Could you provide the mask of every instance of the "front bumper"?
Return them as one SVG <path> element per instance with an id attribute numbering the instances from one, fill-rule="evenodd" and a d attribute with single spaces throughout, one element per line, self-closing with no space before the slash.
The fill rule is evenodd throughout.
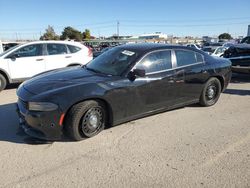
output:
<path id="1" fill-rule="evenodd" d="M 60 114 L 61 114 L 58 110 L 54 111 L 46 112 L 32 112 L 28 110 L 27 109 L 24 101 L 21 101 L 19 98 L 17 105 L 17 112 L 19 116 L 19 122 L 21 127 L 22 127 L 26 134 L 30 135 L 30 136 L 45 140 L 61 140 L 63 137 L 62 128 L 63 127 L 59 125 L 60 118 Z"/>

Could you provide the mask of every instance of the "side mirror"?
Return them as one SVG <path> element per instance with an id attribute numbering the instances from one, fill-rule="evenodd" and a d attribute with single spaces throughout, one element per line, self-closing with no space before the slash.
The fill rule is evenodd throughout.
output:
<path id="1" fill-rule="evenodd" d="M 141 77 L 145 77 L 145 73 L 146 74 L 144 69 L 134 69 L 133 71 L 135 75 Z"/>
<path id="2" fill-rule="evenodd" d="M 145 77 L 145 73 L 146 75 L 145 70 L 141 69 L 134 69 L 134 70 L 129 72 L 128 75 L 128 79 L 132 81 L 134 81 L 136 78 L 136 76 L 141 77 Z"/>
<path id="3" fill-rule="evenodd" d="M 7 57 L 9 58 L 13 61 L 15 61 L 17 57 L 17 55 L 16 54 L 12 54 L 9 56 Z"/>

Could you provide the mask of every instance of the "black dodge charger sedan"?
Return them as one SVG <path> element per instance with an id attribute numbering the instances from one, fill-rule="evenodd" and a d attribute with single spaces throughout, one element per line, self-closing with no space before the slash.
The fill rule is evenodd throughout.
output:
<path id="1" fill-rule="evenodd" d="M 20 119 L 20 123 L 26 133 L 32 136 L 44 139 L 53 140 L 61 139 L 65 135 L 70 137 L 74 140 L 81 140 L 85 138 L 91 137 L 99 133 L 106 127 L 111 126 L 153 114 L 195 103 L 199 103 L 203 106 L 210 106 L 216 103 L 221 93 L 227 86 L 231 77 L 231 62 L 226 59 L 213 57 L 199 50 L 187 47 L 158 44 L 131 44 L 116 47 L 104 53 L 85 66 L 60 69 L 47 72 L 37 75 L 29 80 L 20 85 L 17 91 L 18 99 L 18 112 Z"/>

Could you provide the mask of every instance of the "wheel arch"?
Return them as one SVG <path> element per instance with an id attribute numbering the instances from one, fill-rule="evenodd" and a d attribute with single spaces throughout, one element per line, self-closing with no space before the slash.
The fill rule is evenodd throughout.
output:
<path id="1" fill-rule="evenodd" d="M 8 72 L 7 74 L 4 70 L 0 69 L 0 74 L 4 76 L 7 82 L 7 84 L 11 83 L 11 80 L 8 74 Z"/>
<path id="2" fill-rule="evenodd" d="M 225 86 L 224 82 L 225 84 L 225 82 L 224 78 L 222 76 L 218 75 L 213 77 L 217 78 L 220 82 L 221 86 L 221 91 L 223 91 Z"/>
<path id="3" fill-rule="evenodd" d="M 66 118 L 67 118 L 68 113 L 73 106 L 80 103 L 85 101 L 89 101 L 92 100 L 97 101 L 101 103 L 105 106 L 105 110 L 107 111 L 107 126 L 106 124 L 105 128 L 108 128 L 112 126 L 113 124 L 113 111 L 111 106 L 109 102 L 106 100 L 102 98 L 94 97 L 96 98 L 89 98 L 79 101 L 78 101 L 73 104 L 67 109 L 65 113 L 65 117 L 63 121 L 64 124 Z"/>

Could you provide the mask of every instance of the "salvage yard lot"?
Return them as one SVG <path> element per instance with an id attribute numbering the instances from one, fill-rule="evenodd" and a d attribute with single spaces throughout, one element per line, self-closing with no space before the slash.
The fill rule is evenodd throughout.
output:
<path id="1" fill-rule="evenodd" d="M 16 93 L 16 85 L 0 93 L 0 148 L 1 152 L 0 159 L 0 187 L 106 187 L 177 187 L 250 187 L 250 75 L 234 75 L 229 87 L 221 96 L 217 104 L 207 108 L 194 105 L 170 111 L 123 124 L 106 130 L 94 137 L 80 142 L 71 142 L 67 141 L 46 143 L 41 142 L 26 135 L 19 128 L 17 115 L 15 111 Z"/>

